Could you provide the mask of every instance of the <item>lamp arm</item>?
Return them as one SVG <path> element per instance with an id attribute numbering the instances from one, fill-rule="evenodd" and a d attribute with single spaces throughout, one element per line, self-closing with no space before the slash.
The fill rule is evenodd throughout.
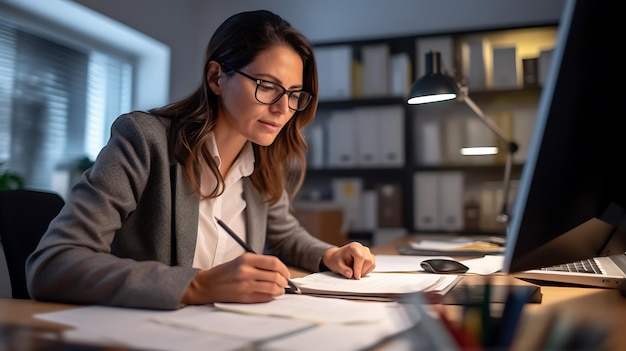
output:
<path id="1" fill-rule="evenodd" d="M 497 220 L 502 223 L 508 223 L 510 217 L 509 214 L 508 205 L 510 186 L 510 178 L 514 153 L 518 150 L 518 146 L 494 121 L 494 120 L 484 113 L 474 102 L 468 95 L 466 87 L 462 87 L 459 85 L 460 94 L 459 95 L 459 100 L 463 100 L 478 117 L 503 141 L 507 144 L 507 152 L 505 162 L 505 169 L 503 183 L 503 195 L 501 209 L 497 217 Z"/>
<path id="2" fill-rule="evenodd" d="M 507 144 L 511 142 L 510 138 L 506 134 L 494 121 L 494 120 L 484 113 L 474 102 L 468 95 L 462 94 L 461 98 L 472 110 L 497 136 Z"/>

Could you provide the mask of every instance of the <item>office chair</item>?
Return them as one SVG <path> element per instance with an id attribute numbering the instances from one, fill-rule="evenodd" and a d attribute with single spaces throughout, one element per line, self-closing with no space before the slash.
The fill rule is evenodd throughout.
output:
<path id="1" fill-rule="evenodd" d="M 22 189 L 0 191 L 0 241 L 4 249 L 11 286 L 12 298 L 31 299 L 27 289 L 25 273 L 25 263 L 28 256 L 34 251 L 50 222 L 60 211 L 64 204 L 64 200 L 56 193 Z"/>

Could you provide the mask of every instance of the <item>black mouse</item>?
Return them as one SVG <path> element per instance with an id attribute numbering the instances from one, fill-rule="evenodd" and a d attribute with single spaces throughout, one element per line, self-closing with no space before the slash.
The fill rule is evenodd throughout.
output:
<path id="1" fill-rule="evenodd" d="M 463 264 L 457 261 L 449 259 L 427 259 L 420 263 L 421 267 L 427 272 L 440 274 L 445 273 L 463 273 L 467 272 L 469 268 Z"/>

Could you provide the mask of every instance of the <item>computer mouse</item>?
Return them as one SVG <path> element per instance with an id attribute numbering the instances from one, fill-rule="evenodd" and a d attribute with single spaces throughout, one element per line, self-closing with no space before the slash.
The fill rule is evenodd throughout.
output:
<path id="1" fill-rule="evenodd" d="M 463 273 L 467 272 L 469 268 L 463 264 L 457 261 L 449 259 L 427 259 L 420 263 L 421 267 L 427 272 L 440 274 L 451 273 Z"/>

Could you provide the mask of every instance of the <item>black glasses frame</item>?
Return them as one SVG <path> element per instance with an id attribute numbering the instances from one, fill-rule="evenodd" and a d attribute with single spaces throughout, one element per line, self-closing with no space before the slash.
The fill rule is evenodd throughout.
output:
<path id="1" fill-rule="evenodd" d="M 254 77 L 239 70 L 235 69 L 230 69 L 231 72 L 235 72 L 255 82 L 256 83 L 255 94 L 255 99 L 259 102 L 266 105 L 270 105 L 274 104 L 280 100 L 285 93 L 289 98 L 295 93 L 304 93 L 308 95 L 308 99 L 302 108 L 295 108 L 291 106 L 290 99 L 288 101 L 288 106 L 291 110 L 298 111 L 302 111 L 306 109 L 309 105 L 313 97 L 312 94 L 303 90 L 288 90 L 281 85 L 275 82 Z M 269 102 L 265 102 L 260 100 L 257 95 L 258 90 L 259 86 L 264 83 L 267 83 L 275 85 L 284 91 L 276 97 L 273 101 Z"/>

